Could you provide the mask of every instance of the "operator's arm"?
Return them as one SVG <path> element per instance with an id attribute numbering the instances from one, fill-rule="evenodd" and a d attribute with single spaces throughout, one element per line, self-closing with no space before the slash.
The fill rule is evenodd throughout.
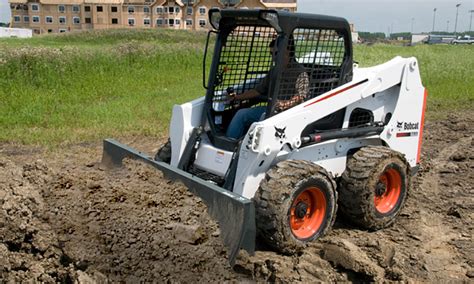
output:
<path id="1" fill-rule="evenodd" d="M 287 100 L 279 100 L 274 108 L 278 111 L 282 111 L 299 104 L 300 103 L 304 101 L 306 97 L 309 90 L 309 78 L 308 73 L 304 72 L 300 74 L 299 74 L 295 84 L 295 90 L 296 92 L 294 96 Z"/>
<path id="2" fill-rule="evenodd" d="M 250 89 L 252 90 L 248 90 L 241 94 L 233 96 L 233 99 L 236 100 L 246 100 L 254 98 L 260 95 L 260 93 L 255 89 Z"/>
<path id="3" fill-rule="evenodd" d="M 230 100 L 246 100 L 254 98 L 261 95 L 267 95 L 268 91 L 269 83 L 269 74 L 263 78 L 257 86 L 253 89 L 248 90 L 240 94 L 231 94 L 230 96 Z"/>

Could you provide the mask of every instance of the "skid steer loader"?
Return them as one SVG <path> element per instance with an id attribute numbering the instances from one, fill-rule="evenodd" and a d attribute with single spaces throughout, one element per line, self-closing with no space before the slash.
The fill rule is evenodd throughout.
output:
<path id="1" fill-rule="evenodd" d="M 103 163 L 119 166 L 125 157 L 140 159 L 160 170 L 170 179 L 179 180 L 204 200 L 212 217 L 217 219 L 232 264 L 240 249 L 254 252 L 256 234 L 281 253 L 294 253 L 329 230 L 334 222 L 337 209 L 349 220 L 367 229 L 378 229 L 390 225 L 401 210 L 407 197 L 411 176 L 416 172 L 419 163 L 426 98 L 427 93 L 422 84 L 416 58 L 397 57 L 376 67 L 360 68 L 354 63 L 350 27 L 344 18 L 269 10 L 226 10 L 210 9 L 209 18 L 213 28 L 208 35 L 203 63 L 204 70 L 209 42 L 215 42 L 207 83 L 203 74 L 206 95 L 187 103 L 173 107 L 170 129 L 170 139 L 153 158 L 110 139 L 104 141 Z M 262 113 L 258 119 L 233 122 L 240 112 L 258 109 Z M 230 124 L 235 124 L 244 130 L 243 136 L 231 138 L 227 135 Z M 251 90 L 259 90 L 255 96 L 243 96 Z"/>

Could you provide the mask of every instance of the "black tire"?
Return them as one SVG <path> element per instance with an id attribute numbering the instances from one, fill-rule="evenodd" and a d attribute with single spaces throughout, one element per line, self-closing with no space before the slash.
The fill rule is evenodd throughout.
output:
<path id="1" fill-rule="evenodd" d="M 171 160 L 171 142 L 169 138 L 168 139 L 168 140 L 157 152 L 154 158 L 155 162 L 156 161 L 164 162 L 170 164 Z"/>
<path id="2" fill-rule="evenodd" d="M 350 221 L 367 229 L 373 230 L 383 228 L 392 224 L 400 213 L 406 201 L 408 191 L 410 183 L 410 169 L 408 164 L 402 154 L 384 146 L 368 146 L 362 148 L 348 159 L 346 169 L 342 176 L 339 191 L 339 207 L 343 215 Z"/>
<path id="3" fill-rule="evenodd" d="M 278 251 L 285 254 L 293 254 L 299 252 L 310 242 L 325 234 L 333 225 L 337 209 L 337 197 L 336 184 L 333 179 L 324 168 L 307 161 L 288 160 L 279 163 L 268 171 L 254 198 L 256 210 L 256 222 L 258 235 L 269 245 Z M 303 224 L 309 227 L 300 226 Z"/>

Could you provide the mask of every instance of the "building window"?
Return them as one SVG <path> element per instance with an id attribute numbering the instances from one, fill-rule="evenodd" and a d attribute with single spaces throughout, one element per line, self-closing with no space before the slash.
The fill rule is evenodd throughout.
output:
<path id="1" fill-rule="evenodd" d="M 179 27 L 180 23 L 180 19 L 175 19 L 175 25 L 178 25 Z"/>
<path id="2" fill-rule="evenodd" d="M 175 7 L 175 13 L 179 13 L 180 12 L 180 8 L 179 7 Z"/>
<path id="3" fill-rule="evenodd" d="M 91 11 L 91 7 L 89 6 L 85 6 L 84 9 L 85 12 L 90 12 Z"/>
<path id="4" fill-rule="evenodd" d="M 135 10 L 134 6 L 128 6 L 128 12 L 129 14 L 133 14 L 135 11 Z"/>
<path id="5" fill-rule="evenodd" d="M 85 19 L 85 23 L 87 24 L 91 24 L 91 18 L 90 17 L 86 17 Z"/>
<path id="6" fill-rule="evenodd" d="M 150 19 L 148 18 L 144 18 L 143 22 L 145 26 L 146 24 L 147 26 L 150 25 Z"/>
<path id="7" fill-rule="evenodd" d="M 194 0 L 182 0 L 182 3 L 186 5 L 193 5 L 194 4 Z"/>
<path id="8" fill-rule="evenodd" d="M 186 26 L 192 26 L 192 19 L 186 19 Z"/>
<path id="9" fill-rule="evenodd" d="M 15 23 L 19 23 L 21 20 L 20 16 L 14 16 L 14 21 Z"/>
<path id="10" fill-rule="evenodd" d="M 45 19 L 46 23 L 53 23 L 53 17 L 51 16 L 46 16 Z"/>
<path id="11" fill-rule="evenodd" d="M 66 24 L 66 17 L 65 16 L 61 16 L 60 18 L 59 16 L 59 23 L 62 24 Z"/>
<path id="12" fill-rule="evenodd" d="M 135 19 L 133 18 L 129 18 L 128 21 L 128 25 L 130 26 L 134 26 L 135 24 Z"/>
<path id="13" fill-rule="evenodd" d="M 193 13 L 193 7 L 187 7 L 187 15 L 192 15 Z"/>
<path id="14" fill-rule="evenodd" d="M 199 8 L 199 12 L 201 15 L 205 15 L 206 13 L 206 8 L 205 7 L 201 7 Z"/>
<path id="15" fill-rule="evenodd" d="M 37 4 L 32 4 L 31 6 L 31 10 L 34 11 L 39 11 L 39 5 Z"/>
<path id="16" fill-rule="evenodd" d="M 150 13 L 150 8 L 148 6 L 144 6 L 143 8 L 143 12 L 146 13 Z"/>
<path id="17" fill-rule="evenodd" d="M 40 34 L 40 30 L 38 29 L 33 29 L 33 33 L 36 34 Z"/>
<path id="18" fill-rule="evenodd" d="M 59 33 L 66 33 L 67 30 L 65 29 L 59 29 Z"/>
<path id="19" fill-rule="evenodd" d="M 174 26 L 174 19 L 168 19 L 168 25 L 170 26 Z"/>
<path id="20" fill-rule="evenodd" d="M 111 12 L 114 13 L 118 12 L 118 7 L 116 6 L 112 6 L 111 8 Z"/>
<path id="21" fill-rule="evenodd" d="M 29 22 L 29 16 L 24 16 L 23 19 L 24 22 L 27 23 Z"/>
<path id="22" fill-rule="evenodd" d="M 103 12 L 103 6 L 97 6 L 96 8 L 97 12 Z"/>
<path id="23" fill-rule="evenodd" d="M 168 12 L 169 14 L 173 14 L 175 10 L 174 7 L 168 7 Z"/>
<path id="24" fill-rule="evenodd" d="M 54 31 L 52 29 L 48 29 L 47 31 L 48 33 L 52 33 Z"/>
<path id="25" fill-rule="evenodd" d="M 72 8 L 72 12 L 75 13 L 79 13 L 80 9 L 80 6 L 76 5 L 73 5 Z"/>
<path id="26" fill-rule="evenodd" d="M 40 21 L 40 17 L 38 16 L 33 16 L 32 18 L 32 22 L 35 23 L 39 23 Z"/>
<path id="27" fill-rule="evenodd" d="M 118 18 L 112 18 L 111 21 L 112 24 L 118 24 Z"/>
<path id="28" fill-rule="evenodd" d="M 80 24 L 80 18 L 78 17 L 73 17 L 73 23 L 76 24 Z"/>
<path id="29" fill-rule="evenodd" d="M 162 26 L 163 24 L 163 20 L 161 19 L 157 19 L 156 22 L 157 27 L 158 26 Z"/>
<path id="30" fill-rule="evenodd" d="M 63 13 L 67 10 L 66 9 L 64 5 L 59 5 L 58 8 L 58 12 Z"/>
<path id="31" fill-rule="evenodd" d="M 206 20 L 202 19 L 200 19 L 199 22 L 200 27 L 204 27 L 206 24 Z"/>
<path id="32" fill-rule="evenodd" d="M 156 7 L 156 13 L 158 14 L 162 14 L 163 12 L 163 7 L 159 6 L 161 7 Z"/>

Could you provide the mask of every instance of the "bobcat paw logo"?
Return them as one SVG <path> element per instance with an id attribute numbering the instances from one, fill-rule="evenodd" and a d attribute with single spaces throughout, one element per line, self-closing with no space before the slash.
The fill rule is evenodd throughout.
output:
<path id="1" fill-rule="evenodd" d="M 281 128 L 274 127 L 276 131 L 275 133 L 275 137 L 282 139 L 286 137 L 286 136 L 285 132 L 286 128 L 287 127 Z"/>
<path id="2" fill-rule="evenodd" d="M 397 128 L 402 128 L 403 126 L 403 120 L 402 122 L 398 122 L 397 120 Z"/>

